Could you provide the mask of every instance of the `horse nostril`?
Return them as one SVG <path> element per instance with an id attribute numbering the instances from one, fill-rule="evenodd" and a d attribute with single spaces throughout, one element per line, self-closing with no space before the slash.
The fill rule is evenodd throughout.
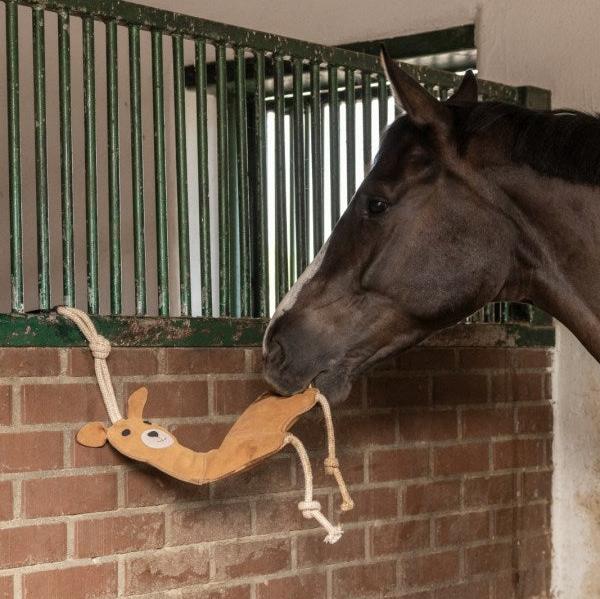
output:
<path id="1" fill-rule="evenodd" d="M 148 436 L 153 437 L 158 437 L 159 435 L 158 431 L 153 431 L 155 430 L 148 432 Z"/>
<path id="2" fill-rule="evenodd" d="M 285 357 L 285 353 L 282 345 L 278 340 L 273 339 L 270 346 L 268 356 L 269 361 L 275 364 L 280 364 L 284 361 Z"/>

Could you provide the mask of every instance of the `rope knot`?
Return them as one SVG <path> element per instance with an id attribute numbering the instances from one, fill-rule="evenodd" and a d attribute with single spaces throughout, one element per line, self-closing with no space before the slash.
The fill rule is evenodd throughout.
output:
<path id="1" fill-rule="evenodd" d="M 298 508 L 303 514 L 304 518 L 309 519 L 314 516 L 314 512 L 321 512 L 321 504 L 315 500 L 311 501 L 303 501 L 298 503 Z"/>
<path id="2" fill-rule="evenodd" d="M 339 470 L 339 462 L 337 458 L 333 457 L 329 457 L 325 458 L 324 463 L 325 470 L 327 474 L 331 475 L 333 474 L 335 470 Z"/>
<path id="3" fill-rule="evenodd" d="M 101 335 L 97 335 L 96 337 L 89 342 L 89 347 L 94 358 L 99 359 L 106 359 L 109 355 L 111 350 L 111 346 L 109 341 Z"/>

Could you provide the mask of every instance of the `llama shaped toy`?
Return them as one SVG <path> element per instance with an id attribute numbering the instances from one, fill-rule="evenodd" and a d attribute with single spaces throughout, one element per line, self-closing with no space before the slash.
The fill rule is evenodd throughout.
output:
<path id="1" fill-rule="evenodd" d="M 88 447 L 101 447 L 107 442 L 118 451 L 131 459 L 146 463 L 174 478 L 190 483 L 200 485 L 215 481 L 246 470 L 290 444 L 297 452 L 303 469 L 305 484 L 304 500 L 297 504 L 304 517 L 316 519 L 327 531 L 325 542 L 336 543 L 342 534 L 341 526 L 333 526 L 321 511 L 321 505 L 313 497 L 313 477 L 309 458 L 303 443 L 289 431 L 299 417 L 319 404 L 324 412 L 328 444 L 328 456 L 325 460 L 325 471 L 336 479 L 342 498 L 341 511 L 348 511 L 354 507 L 340 471 L 335 449 L 335 439 L 330 407 L 325 397 L 312 387 L 289 398 L 265 393 L 248 406 L 231 428 L 218 448 L 205 452 L 197 452 L 185 447 L 166 429 L 142 418 L 148 394 L 146 387 L 142 387 L 133 392 L 128 400 L 127 417 L 123 418 L 118 407 L 106 361 L 111 349 L 109 342 L 97 333 L 95 327 L 87 314 L 74 308 L 58 307 L 57 312 L 77 325 L 87 339 L 94 358 L 96 375 L 111 424 L 108 428 L 102 422 L 89 422 L 77 433 L 77 442 Z"/>

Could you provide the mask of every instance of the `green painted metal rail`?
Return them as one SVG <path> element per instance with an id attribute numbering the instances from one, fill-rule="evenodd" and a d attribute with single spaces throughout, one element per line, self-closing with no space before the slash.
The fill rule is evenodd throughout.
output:
<path id="1" fill-rule="evenodd" d="M 78 305 L 95 315 L 106 315 L 106 331 L 135 345 L 131 316 L 153 331 L 154 344 L 219 344 L 219 336 L 231 343 L 258 341 L 264 321 L 323 244 L 355 190 L 363 168 L 368 171 L 375 141 L 388 124 L 389 90 L 376 56 L 277 36 L 117 0 L 0 0 L 5 4 L 8 173 L 10 296 L 0 318 L 0 345 L 54 344 L 43 316 L 24 318 L 24 311 L 47 310 L 54 304 Z M 21 124 L 26 106 L 21 97 L 18 6 L 31 8 L 32 80 L 33 157 L 21 156 Z M 530 87 L 513 87 L 481 81 L 482 96 L 539 108 L 549 106 L 549 92 Z M 447 98 L 461 79 L 454 74 L 425 67 L 402 66 L 441 98 Z M 23 243 L 23 196 L 30 188 L 22 173 L 31 170 L 36 219 L 35 248 Z M 500 322 L 532 318 L 529 310 L 498 303 L 471 319 Z M 57 153 L 60 184 L 60 232 L 49 217 L 54 173 L 48 173 L 49 155 Z M 80 59 L 83 76 L 83 108 L 71 103 L 73 93 L 72 63 Z M 58 122 L 57 152 L 52 151 L 46 128 L 50 117 Z M 193 331 L 170 340 L 156 332 L 160 326 Z M 24 267 L 24 251 L 37 253 L 35 278 Z M 47 62 L 58 59 L 58 84 L 46 78 Z M 48 13 L 55 13 L 58 31 L 47 32 Z M 119 63 L 126 65 L 129 83 L 119 78 Z M 45 56 L 56 32 L 56 56 Z M 73 172 L 79 153 L 83 156 L 83 172 Z M 106 73 L 105 88 L 97 90 L 96 80 Z M 145 52 L 150 52 L 149 73 L 145 74 Z M 59 103 L 46 89 L 55 84 Z M 171 67 L 164 65 L 164 54 L 171 51 Z M 85 189 L 81 207 L 75 191 Z M 77 45 L 81 20 L 81 58 Z M 213 314 L 227 319 L 209 323 Z"/>

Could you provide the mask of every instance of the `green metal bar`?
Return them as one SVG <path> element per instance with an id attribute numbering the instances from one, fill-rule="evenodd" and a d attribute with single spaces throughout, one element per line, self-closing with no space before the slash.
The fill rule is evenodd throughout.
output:
<path id="1" fill-rule="evenodd" d="M 191 306 L 189 231 L 188 203 L 187 162 L 185 112 L 184 58 L 183 53 L 183 37 L 179 35 L 173 35 L 173 45 L 174 99 L 175 121 L 176 166 L 179 256 L 180 311 L 182 316 L 190 316 Z"/>
<path id="2" fill-rule="evenodd" d="M 302 82 L 303 72 L 303 63 L 301 59 L 293 58 L 293 128 L 292 143 L 294 147 L 294 159 L 293 163 L 296 235 L 296 273 L 299 277 L 308 264 L 308 217 L 305 193 L 305 180 L 304 125 L 303 86 Z"/>
<path id="3" fill-rule="evenodd" d="M 329 64 L 328 71 L 329 118 L 330 171 L 331 213 L 331 219 L 332 229 L 339 218 L 340 214 L 340 158 L 339 113 L 338 76 L 338 66 Z"/>
<path id="4" fill-rule="evenodd" d="M 282 56 L 276 54 L 274 58 L 275 118 L 275 219 L 276 235 L 275 239 L 276 279 L 276 298 L 277 304 L 283 298 L 289 286 L 288 269 L 288 231 L 286 204 L 287 193 L 286 188 L 285 132 L 284 66 Z"/>
<path id="5" fill-rule="evenodd" d="M 226 48 L 223 44 L 218 44 L 216 48 L 217 76 L 216 90 L 217 94 L 217 138 L 218 172 L 219 224 L 219 271 L 220 293 L 220 316 L 231 314 L 230 263 L 230 252 L 229 225 L 230 221 L 228 180 L 229 176 L 227 114 L 227 87 Z"/>
<path id="6" fill-rule="evenodd" d="M 97 314 L 99 309 L 98 262 L 97 203 L 97 178 L 96 145 L 95 61 L 94 40 L 94 20 L 86 17 L 83 22 L 83 63 L 84 85 L 84 113 L 86 209 L 87 297 L 88 313 Z"/>
<path id="7" fill-rule="evenodd" d="M 257 254 L 257 296 L 258 304 L 255 311 L 256 316 L 268 316 L 269 287 L 268 248 L 267 195 L 267 160 L 266 156 L 267 144 L 265 90 L 265 60 L 264 51 L 255 52 L 256 62 L 254 105 L 255 119 L 255 138 L 256 142 L 255 163 L 255 190 L 254 194 L 257 226 L 255 231 Z"/>
<path id="8" fill-rule="evenodd" d="M 372 114 L 372 100 L 371 77 L 369 72 L 363 71 L 362 74 L 362 98 L 363 120 L 363 161 L 365 174 L 367 173 L 371 164 L 372 146 L 371 124 Z"/>
<path id="9" fill-rule="evenodd" d="M 201 306 L 202 314 L 206 316 L 212 316 L 212 291 L 211 268 L 209 183 L 208 164 L 207 98 L 206 61 L 206 43 L 202 40 L 196 40 L 195 45 L 196 96 L 197 134 L 199 202 L 200 262 L 202 280 L 201 293 Z"/>
<path id="10" fill-rule="evenodd" d="M 289 203 L 288 216 L 289 230 L 288 234 L 289 242 L 288 275 L 288 289 L 297 278 L 298 274 L 297 263 L 298 248 L 297 241 L 298 229 L 296 215 L 296 204 L 297 200 L 295 191 L 296 185 L 294 173 L 295 165 L 294 121 L 295 106 L 292 105 L 289 109 L 289 118 L 286 136 L 289 141 L 288 170 L 290 174 L 289 189 Z"/>
<path id="11" fill-rule="evenodd" d="M 133 215 L 134 237 L 134 268 L 135 290 L 135 305 L 136 315 L 141 316 L 146 314 L 145 248 L 143 172 L 141 94 L 140 67 L 140 29 L 136 26 L 130 26 L 129 31 L 130 101 L 131 127 L 131 140 Z"/>
<path id="12" fill-rule="evenodd" d="M 69 15 L 62 11 L 58 16 L 59 85 L 60 153 L 62 214 L 63 258 L 63 292 L 65 305 L 73 307 L 75 300 L 74 259 L 73 203 L 72 186 L 72 146 L 71 123 L 71 95 L 70 64 Z"/>
<path id="13" fill-rule="evenodd" d="M 11 307 L 13 312 L 20 312 L 24 311 L 22 247 L 22 220 L 21 187 L 20 138 L 19 107 L 19 74 L 18 51 L 18 11 L 17 2 L 9 0 L 6 3 L 6 44 L 7 90 L 8 136 L 10 226 L 11 284 Z"/>
<path id="14" fill-rule="evenodd" d="M 313 225 L 313 237 L 314 253 L 316 254 L 322 245 L 324 238 L 324 221 L 323 188 L 322 143 L 321 99 L 320 94 L 320 64 L 314 61 L 311 65 L 311 159 L 312 181 L 312 203 Z"/>
<path id="15" fill-rule="evenodd" d="M 347 192 L 348 201 L 349 203 L 354 194 L 356 187 L 355 158 L 355 147 L 356 143 L 355 138 L 355 72 L 350 68 L 345 68 L 345 75 L 346 105 L 346 142 L 347 150 L 346 154 L 347 180 Z"/>
<path id="16" fill-rule="evenodd" d="M 50 309 L 49 241 L 48 220 L 48 204 L 46 111 L 44 24 L 44 12 L 42 8 L 36 6 L 32 12 L 33 58 L 34 85 L 35 161 L 36 185 L 36 199 L 38 262 L 38 287 L 39 309 Z"/>
<path id="17" fill-rule="evenodd" d="M 120 237 L 120 187 L 119 174 L 120 152 L 119 147 L 118 78 L 117 25 L 117 21 L 110 21 L 106 25 L 107 104 L 108 148 L 108 180 L 109 214 L 110 275 L 110 308 L 112 314 L 120 314 L 122 309 L 121 242 Z"/>
<path id="18" fill-rule="evenodd" d="M 380 74 L 377 78 L 378 84 L 378 108 L 379 130 L 380 140 L 387 126 L 388 116 L 388 94 L 385 76 Z"/>
<path id="19" fill-rule="evenodd" d="M 251 279 L 250 217 L 249 208 L 248 154 L 246 96 L 246 75 L 244 51 L 244 47 L 236 47 L 235 52 L 235 87 L 236 101 L 235 108 L 236 112 L 238 191 L 240 250 L 240 308 L 242 317 L 250 316 L 252 312 Z"/>
<path id="20" fill-rule="evenodd" d="M 155 199 L 156 211 L 158 301 L 158 311 L 161 316 L 169 316 L 168 245 L 167 204 L 166 181 L 164 125 L 164 92 L 163 69 L 163 51 L 162 34 L 156 30 L 151 33 L 152 53 L 153 108 L 154 136 Z"/>

